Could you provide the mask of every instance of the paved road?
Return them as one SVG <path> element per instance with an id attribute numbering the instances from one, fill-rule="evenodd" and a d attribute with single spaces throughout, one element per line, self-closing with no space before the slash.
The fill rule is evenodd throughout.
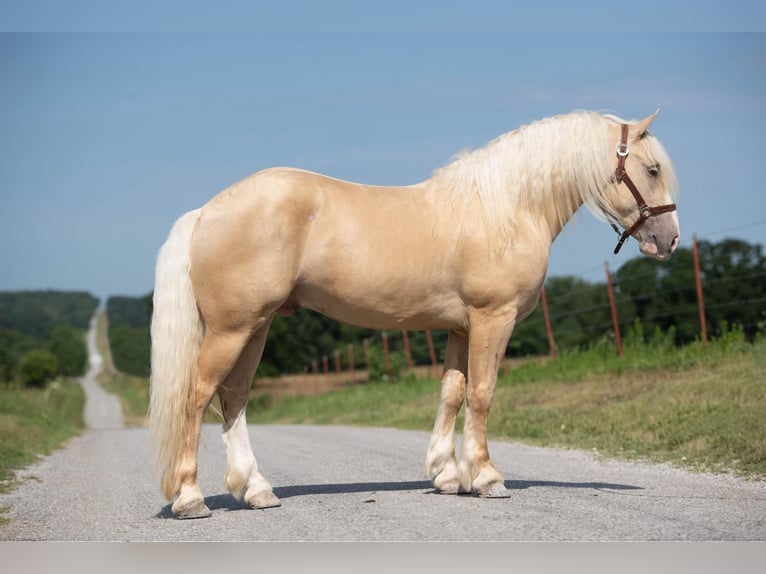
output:
<path id="1" fill-rule="evenodd" d="M 218 425 L 206 425 L 202 434 L 200 482 L 214 516 L 204 520 L 182 521 L 173 519 L 151 470 L 146 428 L 123 429 L 112 398 L 95 384 L 92 372 L 82 381 L 88 395 L 89 429 L 55 453 L 19 474 L 26 479 L 15 492 L 0 497 L 0 505 L 10 507 L 10 524 L 0 527 L 0 540 L 203 541 L 290 541 L 431 540 L 435 541 L 642 540 L 766 540 L 766 484 L 713 475 L 689 473 L 664 466 L 598 460 L 592 453 L 530 447 L 508 442 L 491 442 L 490 449 L 513 494 L 509 499 L 485 500 L 467 496 L 434 495 L 421 470 L 429 435 L 425 432 L 364 428 L 266 425 L 249 427 L 260 466 L 284 504 L 279 508 L 253 512 L 226 494 L 223 484 L 225 456 Z M 100 361 L 92 345 L 91 354 L 94 366 Z"/>
<path id="2" fill-rule="evenodd" d="M 116 396 L 105 391 L 101 385 L 96 380 L 103 367 L 104 361 L 98 350 L 96 342 L 97 332 L 97 320 L 95 314 L 90 323 L 90 327 L 87 337 L 87 342 L 89 357 L 89 367 L 88 371 L 81 381 L 86 397 L 86 401 L 84 413 L 84 420 L 87 428 L 94 430 L 118 429 L 123 428 L 124 422 L 120 402 Z"/>

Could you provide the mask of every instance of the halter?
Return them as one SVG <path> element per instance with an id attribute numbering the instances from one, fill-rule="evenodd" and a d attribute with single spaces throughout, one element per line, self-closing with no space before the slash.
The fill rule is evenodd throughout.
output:
<path id="1" fill-rule="evenodd" d="M 611 226 L 620 237 L 618 243 L 614 250 L 614 254 L 617 254 L 626 240 L 642 226 L 650 217 L 676 210 L 677 206 L 673 203 L 654 207 L 648 205 L 627 173 L 625 169 L 625 161 L 629 154 L 628 137 L 628 124 L 622 124 L 621 137 L 621 141 L 617 149 L 618 163 L 615 172 L 615 178 L 618 184 L 624 182 L 637 202 L 640 214 L 638 220 L 621 234 L 618 227 L 613 222 Z"/>

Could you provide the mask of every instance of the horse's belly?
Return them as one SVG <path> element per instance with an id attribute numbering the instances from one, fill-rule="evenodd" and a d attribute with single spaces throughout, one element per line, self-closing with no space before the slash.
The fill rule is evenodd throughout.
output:
<path id="1" fill-rule="evenodd" d="M 324 286 L 304 286 L 299 287 L 281 312 L 286 314 L 291 312 L 295 303 L 342 322 L 370 329 L 405 329 L 414 330 L 463 328 L 466 323 L 465 308 L 455 295 L 426 293 L 419 290 L 401 291 L 387 291 L 375 289 L 349 289 L 341 293 L 328 289 Z"/>

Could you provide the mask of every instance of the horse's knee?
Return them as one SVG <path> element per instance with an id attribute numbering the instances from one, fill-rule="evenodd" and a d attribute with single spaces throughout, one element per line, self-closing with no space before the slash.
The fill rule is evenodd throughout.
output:
<path id="1" fill-rule="evenodd" d="M 460 407 L 465 397 L 466 387 L 466 382 L 465 375 L 461 372 L 455 369 L 450 369 L 445 372 L 442 378 L 440 396 L 440 401 L 443 405 L 456 410 Z"/>

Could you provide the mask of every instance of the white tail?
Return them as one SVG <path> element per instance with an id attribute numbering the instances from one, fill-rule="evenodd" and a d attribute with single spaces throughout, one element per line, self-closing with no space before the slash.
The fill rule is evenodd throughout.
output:
<path id="1" fill-rule="evenodd" d="M 197 360 L 204 330 L 192 289 L 189 273 L 191 236 L 200 210 L 195 210 L 187 213 L 176 221 L 167 240 L 160 250 L 157 258 L 151 329 L 151 372 L 149 413 L 150 421 L 150 433 L 156 445 L 158 469 L 162 476 L 161 482 L 163 495 L 170 501 L 180 490 L 178 467 L 193 417 L 192 413 L 197 375 Z"/>

